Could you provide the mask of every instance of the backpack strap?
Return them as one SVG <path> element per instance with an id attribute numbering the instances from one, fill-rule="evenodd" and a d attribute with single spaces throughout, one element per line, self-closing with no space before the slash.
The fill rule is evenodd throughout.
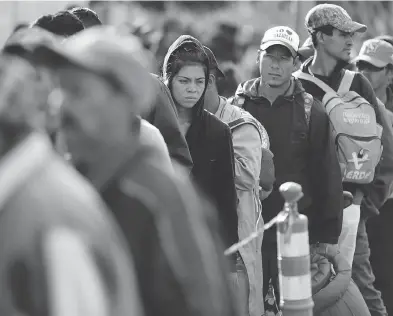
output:
<path id="1" fill-rule="evenodd" d="M 332 92 L 335 93 L 337 92 L 333 90 L 333 89 L 321 80 L 307 73 L 303 72 L 300 70 L 299 70 L 294 73 L 293 74 L 294 77 L 300 79 L 306 80 L 312 82 L 318 86 L 326 93 Z"/>
<path id="2" fill-rule="evenodd" d="M 353 71 L 347 70 L 346 69 L 337 92 L 339 94 L 345 93 L 350 91 L 350 88 L 352 84 L 352 82 L 356 73 Z"/>
<path id="3" fill-rule="evenodd" d="M 311 112 L 312 106 L 314 102 L 313 96 L 310 94 L 304 91 L 303 94 L 304 104 L 306 121 L 308 128 L 310 124 Z"/>
<path id="4" fill-rule="evenodd" d="M 247 123 L 245 119 L 246 118 L 240 117 L 242 118 L 239 118 L 233 121 L 228 123 L 228 125 L 230 128 L 232 130 L 241 125 Z"/>
<path id="5" fill-rule="evenodd" d="M 245 98 L 242 96 L 236 95 L 228 99 L 228 102 L 231 104 L 236 106 L 240 108 L 243 108 L 243 106 L 245 102 Z"/>

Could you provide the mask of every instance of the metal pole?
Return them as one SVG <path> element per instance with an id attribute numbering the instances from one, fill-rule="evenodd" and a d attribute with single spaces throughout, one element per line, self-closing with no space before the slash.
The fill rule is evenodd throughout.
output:
<path id="1" fill-rule="evenodd" d="M 277 220 L 277 237 L 280 296 L 280 306 L 282 310 L 283 316 L 312 316 L 314 304 L 312 298 L 310 264 L 309 239 L 308 230 L 308 220 L 306 216 L 298 213 L 297 203 L 303 195 L 301 186 L 298 183 L 288 182 L 280 186 L 280 191 L 285 200 L 284 208 Z"/>

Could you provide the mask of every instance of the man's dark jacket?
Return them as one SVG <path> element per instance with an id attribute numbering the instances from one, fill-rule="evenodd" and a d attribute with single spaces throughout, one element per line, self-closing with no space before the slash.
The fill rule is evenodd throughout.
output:
<path id="1" fill-rule="evenodd" d="M 156 154 L 155 149 L 133 141 L 134 152 L 125 153 L 122 159 L 114 158 L 118 163 L 112 174 L 102 183 L 94 182 L 94 174 L 90 177 L 117 220 L 126 238 L 130 252 L 133 254 L 141 298 L 146 316 L 167 315 L 177 316 L 206 315 L 234 316 L 235 310 L 226 277 L 229 268 L 224 256 L 222 244 L 219 237 L 211 228 L 216 226 L 214 219 L 207 225 L 204 212 L 216 213 L 195 191 L 188 181 L 175 178 L 150 163 L 146 157 Z M 109 162 L 103 162 L 102 169 Z"/>
<path id="2" fill-rule="evenodd" d="M 380 111 L 377 99 L 371 85 L 364 75 L 358 72 L 354 78 L 350 90 L 356 92 L 374 106 L 376 114 L 377 122 L 382 125 L 383 129 L 382 138 L 383 150 L 381 159 L 376 169 L 375 177 L 373 182 L 369 184 L 363 185 L 348 183 L 343 184 L 344 190 L 350 191 L 353 195 L 358 189 L 365 195 L 361 202 L 361 215 L 366 218 L 375 215 L 379 214 L 379 210 L 388 198 L 390 191 L 390 186 L 393 181 L 393 134 L 390 125 L 390 120 L 386 111 Z M 344 73 L 344 62 L 338 64 L 338 65 L 329 77 L 315 75 L 321 80 L 337 91 Z M 301 80 L 303 86 L 305 90 L 319 100 L 322 100 L 325 92 L 315 84 L 305 80 Z M 303 64 L 301 70 L 309 74 L 308 68 L 314 58 L 312 57 Z"/>
<path id="3" fill-rule="evenodd" d="M 271 145 L 270 149 L 274 155 L 275 174 L 276 178 L 273 190 L 269 197 L 262 201 L 262 212 L 265 222 L 270 220 L 282 210 L 284 201 L 279 191 L 280 184 L 291 181 L 301 184 L 304 196 L 299 202 L 299 211 L 308 216 L 310 240 L 311 243 L 319 242 L 337 244 L 341 232 L 343 201 L 340 168 L 338 162 L 333 141 L 330 135 L 330 127 L 328 117 L 320 102 L 314 99 L 312 104 L 310 94 L 306 100 L 303 88 L 299 80 L 293 79 L 292 89 L 284 96 L 279 96 L 272 104 L 264 97 L 258 95 L 258 89 L 260 82 L 260 77 L 245 82 L 239 85 L 234 99 L 234 103 L 241 106 L 259 120 L 268 133 Z M 264 243 L 276 241 L 276 231 L 272 229 L 265 232 Z M 306 112 L 310 118 L 308 124 L 306 118 Z M 308 102 L 308 111 L 305 110 Z"/>

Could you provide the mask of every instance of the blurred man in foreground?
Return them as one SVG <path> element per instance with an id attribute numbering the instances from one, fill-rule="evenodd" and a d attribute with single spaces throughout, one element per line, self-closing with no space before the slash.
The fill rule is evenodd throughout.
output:
<path id="1" fill-rule="evenodd" d="M 12 34 L 6 41 L 3 48 L 3 53 L 24 59 L 34 66 L 37 74 L 37 80 L 42 86 L 48 89 L 55 86 L 54 78 L 47 70 L 40 67 L 36 67 L 31 61 L 31 53 L 37 44 L 54 44 L 60 42 L 62 38 L 51 32 L 39 27 L 32 27 L 28 28 L 24 28 Z M 56 94 L 52 94 L 51 97 L 53 97 L 52 102 L 43 102 L 39 110 L 41 124 L 40 124 L 47 133 L 57 152 L 68 160 L 70 159 L 63 135 L 61 131 L 60 117 L 61 115 L 61 108 L 56 100 Z"/>
<path id="2" fill-rule="evenodd" d="M 41 106 L 47 101 L 49 89 L 45 87 L 33 67 L 20 58 L 0 55 L 0 182 L 1 188 L 0 201 L 0 237 L 2 241 L 0 248 L 0 293 L 0 315 L 94 315 L 105 316 L 133 314 L 143 316 L 130 259 L 125 248 L 125 243 L 105 205 L 90 185 L 72 168 L 65 163 L 54 151 L 48 138 L 40 132 L 42 121 L 38 118 Z"/>
<path id="3" fill-rule="evenodd" d="M 141 138 L 141 121 L 138 114 L 149 109 L 158 91 L 153 78 L 141 65 L 145 62 L 140 59 L 139 45 L 102 27 L 93 27 L 77 35 L 59 47 L 41 46 L 35 50 L 36 61 L 44 64 L 56 72 L 60 82 L 59 89 L 64 97 L 64 116 L 63 127 L 75 165 L 97 188 L 117 219 L 127 239 L 130 251 L 134 255 L 140 290 L 146 315 L 169 315 L 173 316 L 198 315 L 233 315 L 233 306 L 225 277 L 227 272 L 222 250 L 203 221 L 201 212 L 208 206 L 196 196 L 188 183 L 173 177 L 161 169 L 162 165 L 150 159 L 158 149 L 154 146 L 148 146 Z"/>

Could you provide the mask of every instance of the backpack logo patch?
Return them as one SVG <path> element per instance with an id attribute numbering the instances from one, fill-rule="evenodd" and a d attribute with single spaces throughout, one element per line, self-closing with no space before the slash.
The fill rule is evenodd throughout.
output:
<path id="1" fill-rule="evenodd" d="M 366 113 L 354 113 L 354 112 L 350 110 L 348 111 L 343 111 L 343 120 L 345 123 L 354 124 L 361 124 L 366 125 L 371 123 L 371 116 Z"/>

